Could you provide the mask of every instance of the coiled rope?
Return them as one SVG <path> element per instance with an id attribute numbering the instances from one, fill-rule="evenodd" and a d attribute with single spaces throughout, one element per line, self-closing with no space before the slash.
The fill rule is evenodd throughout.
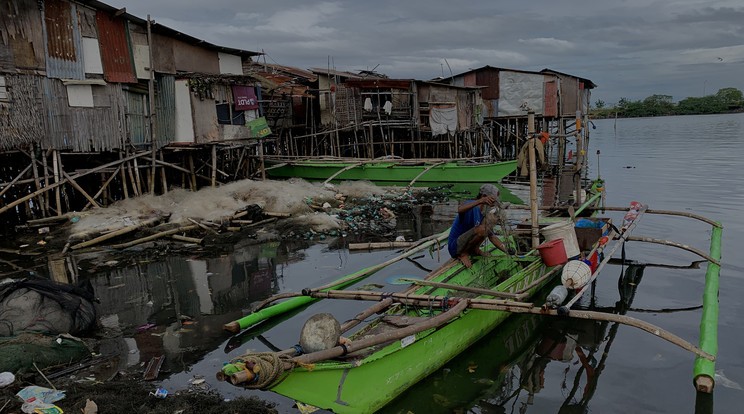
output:
<path id="1" fill-rule="evenodd" d="M 287 355 L 283 355 L 273 352 L 262 352 L 260 353 L 250 353 L 239 356 L 229 361 L 232 363 L 241 362 L 247 365 L 251 365 L 255 364 L 254 369 L 255 377 L 252 381 L 235 385 L 250 389 L 266 389 L 280 379 L 285 370 L 285 363 L 289 363 L 293 369 L 298 366 L 309 370 L 310 371 L 314 368 L 315 364 L 305 364 Z"/>

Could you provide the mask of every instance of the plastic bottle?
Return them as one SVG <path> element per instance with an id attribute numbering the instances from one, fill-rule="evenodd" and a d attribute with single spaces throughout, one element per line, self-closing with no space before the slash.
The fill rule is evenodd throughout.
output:
<path id="1" fill-rule="evenodd" d="M 546 299 L 546 305 L 551 308 L 556 308 L 564 302 L 567 297 L 568 291 L 566 287 L 562 285 L 557 285 L 549 294 Z"/>

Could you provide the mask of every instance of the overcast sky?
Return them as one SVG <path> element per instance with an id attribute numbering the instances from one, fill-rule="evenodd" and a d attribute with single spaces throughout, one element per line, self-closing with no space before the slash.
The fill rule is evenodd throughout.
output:
<path id="1" fill-rule="evenodd" d="M 266 62 L 303 68 L 318 67 L 349 71 L 372 69 L 394 78 L 430 79 L 488 65 L 516 69 L 538 71 L 547 68 L 590 79 L 599 86 L 592 91 L 592 103 L 599 99 L 614 105 L 621 97 L 637 100 L 656 94 L 672 95 L 675 102 L 686 97 L 713 94 L 720 88 L 731 87 L 744 91 L 744 2 L 740 0 L 668 0 L 563 1 L 545 0 L 503 2 L 490 1 L 418 0 L 335 1 L 155 0 L 103 0 L 114 7 L 126 7 L 128 13 L 145 19 L 149 15 L 156 22 L 217 45 L 267 53 Z"/>

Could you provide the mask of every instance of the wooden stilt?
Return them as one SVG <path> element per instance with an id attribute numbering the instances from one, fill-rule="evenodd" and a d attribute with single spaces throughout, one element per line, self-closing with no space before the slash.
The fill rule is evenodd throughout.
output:
<path id="1" fill-rule="evenodd" d="M 188 156 L 188 157 L 190 173 L 191 187 L 192 191 L 196 192 L 197 190 L 196 175 L 195 176 L 194 163 L 193 156 L 190 152 Z"/>
<path id="2" fill-rule="evenodd" d="M 142 185 L 138 162 L 137 158 L 133 158 L 134 171 L 134 175 L 135 175 L 137 191 L 138 195 L 142 195 L 143 194 Z"/>
<path id="3" fill-rule="evenodd" d="M 211 153 L 212 162 L 211 181 L 211 186 L 214 187 L 216 186 L 217 160 L 216 151 L 216 144 L 212 144 Z"/>
<path id="4" fill-rule="evenodd" d="M 62 207 L 61 205 L 60 190 L 59 186 L 60 180 L 58 164 L 57 150 L 55 148 L 52 153 L 53 170 L 55 187 L 55 198 L 57 211 L 57 215 L 61 215 Z"/>
<path id="5" fill-rule="evenodd" d="M 101 188 L 93 197 L 94 199 L 98 197 L 103 192 L 107 189 L 107 187 L 110 183 L 122 170 L 122 165 L 119 165 L 115 171 L 114 172 L 103 184 Z M 89 203 L 82 209 L 84 210 L 88 209 L 91 205 L 91 203 Z"/>
<path id="6" fill-rule="evenodd" d="M 164 193 L 165 195 L 168 191 L 167 177 L 164 166 L 163 168 L 162 166 L 160 170 L 161 172 L 161 179 L 163 195 Z M 163 164 L 164 162 L 165 164 L 163 151 L 161 150 L 159 154 L 160 160 Z M 153 162 L 155 162 L 154 159 Z"/>
<path id="7" fill-rule="evenodd" d="M 50 148 L 46 153 L 42 159 L 43 168 L 44 172 L 44 188 L 48 188 L 49 184 L 48 165 L 47 158 L 51 150 Z M 47 194 L 45 197 L 45 201 L 44 208 L 47 216 L 49 216 L 50 198 Z"/>
<path id="8" fill-rule="evenodd" d="M 123 190 L 124 198 L 127 199 L 129 198 L 128 187 L 126 179 L 124 164 L 123 162 L 118 166 Z M 119 151 L 119 155 L 120 161 L 123 157 L 123 154 Z"/>
<path id="9" fill-rule="evenodd" d="M 41 182 L 40 184 L 38 169 L 36 163 L 36 143 L 31 150 L 31 157 L 32 167 L 36 189 L 37 192 L 41 189 Z M 40 215 L 45 216 L 45 212 L 44 205 L 45 207 L 44 195 L 40 194 L 37 199 L 38 204 L 38 208 Z"/>

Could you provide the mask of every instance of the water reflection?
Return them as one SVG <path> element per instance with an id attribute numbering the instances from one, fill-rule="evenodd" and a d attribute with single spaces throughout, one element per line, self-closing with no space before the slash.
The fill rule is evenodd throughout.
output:
<path id="1" fill-rule="evenodd" d="M 181 371 L 200 359 L 204 353 L 213 350 L 226 337 L 221 325 L 243 316 L 246 305 L 280 291 L 284 266 L 301 261 L 306 257 L 296 242 L 287 243 L 271 242 L 265 244 L 237 246 L 231 254 L 209 259 L 193 259 L 170 256 L 156 262 L 142 260 L 132 266 L 103 273 L 91 280 L 100 303 L 98 311 L 108 336 L 122 335 L 117 339 L 102 342 L 101 354 L 122 354 L 120 369 L 130 368 L 148 361 L 155 356 L 165 355 L 164 371 Z"/>
<path id="2" fill-rule="evenodd" d="M 454 412 L 506 413 L 545 412 L 546 406 L 536 405 L 536 396 L 546 388 L 546 370 L 563 370 L 563 381 L 560 387 L 562 400 L 558 413 L 589 413 L 589 404 L 596 390 L 620 324 L 601 321 L 565 319 L 520 314 L 510 318 L 492 333 L 429 377 L 415 385 L 389 406 L 386 411 L 404 414 L 410 412 L 447 413 Z M 642 279 L 645 265 L 630 265 L 623 271 L 618 283 L 619 299 L 612 308 L 603 308 L 605 312 L 624 314 L 630 309 L 636 291 Z"/>

